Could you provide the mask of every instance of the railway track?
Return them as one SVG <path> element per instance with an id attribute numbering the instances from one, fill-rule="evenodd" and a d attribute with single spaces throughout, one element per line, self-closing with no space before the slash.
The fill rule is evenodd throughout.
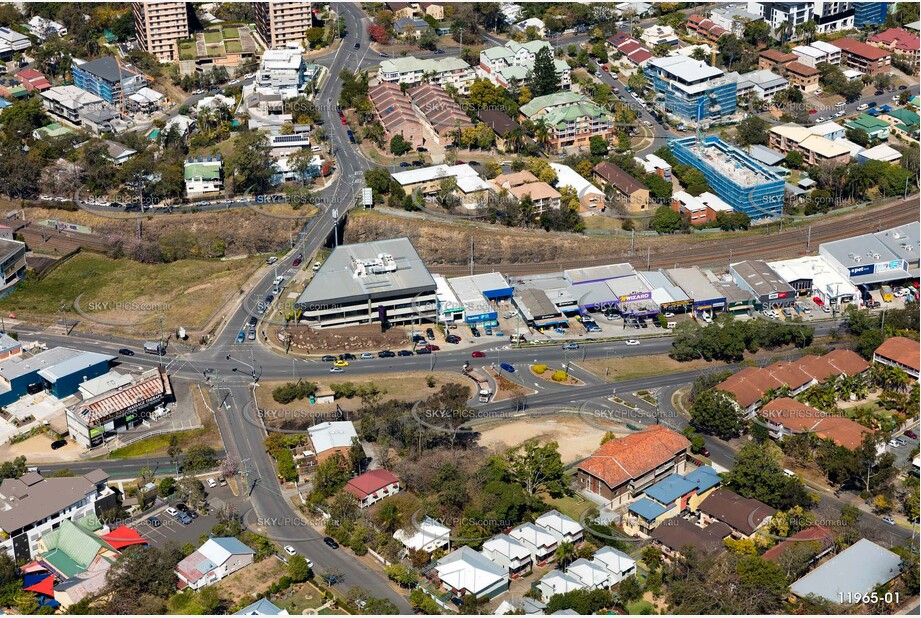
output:
<path id="1" fill-rule="evenodd" d="M 650 269 L 694 266 L 711 267 L 728 265 L 730 258 L 734 261 L 749 259 L 782 259 L 816 252 L 819 244 L 919 221 L 918 206 L 916 198 L 844 218 L 833 218 L 812 225 L 811 237 L 807 226 L 802 226 L 762 236 L 746 236 L 714 243 L 697 243 L 682 249 L 649 252 L 648 259 Z M 474 273 L 499 271 L 506 275 L 517 276 L 558 271 L 562 269 L 602 265 L 620 262 L 631 262 L 637 267 L 644 267 L 648 255 L 643 251 L 638 251 L 632 255 L 628 252 L 613 253 L 603 258 L 523 264 L 483 264 L 474 266 Z M 432 272 L 449 276 L 470 275 L 470 265 L 433 264 L 429 267 Z"/>

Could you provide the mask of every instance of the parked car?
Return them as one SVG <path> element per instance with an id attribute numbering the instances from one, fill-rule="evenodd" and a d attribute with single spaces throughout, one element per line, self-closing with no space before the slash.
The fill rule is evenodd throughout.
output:
<path id="1" fill-rule="evenodd" d="M 321 358 L 322 362 L 334 362 L 339 359 L 332 355 L 325 355 Z"/>
<path id="2" fill-rule="evenodd" d="M 572 350 L 579 349 L 580 347 L 578 343 L 577 343 L 569 342 L 571 343 L 567 343 L 563 344 L 562 348 L 565 350 Z"/>
<path id="3" fill-rule="evenodd" d="M 297 552 L 292 546 L 288 545 L 285 545 L 283 549 L 288 555 L 293 556 L 297 554 Z"/>
<path id="4" fill-rule="evenodd" d="M 820 307 L 824 306 L 824 304 L 825 304 L 823 300 L 817 296 L 816 296 L 812 298 L 812 299 L 815 304 Z"/>
<path id="5" fill-rule="evenodd" d="M 179 512 L 176 508 L 172 507 L 168 507 L 165 511 L 168 515 L 175 517 L 179 514 Z"/>
<path id="6" fill-rule="evenodd" d="M 272 257 L 267 258 L 266 262 L 270 265 L 276 263 L 278 260 L 278 258 L 274 256 L 270 256 Z"/>
<path id="7" fill-rule="evenodd" d="M 426 333 L 426 337 L 430 340 L 434 340 L 435 338 L 434 332 L 432 328 L 427 328 L 425 332 Z"/>
<path id="8" fill-rule="evenodd" d="M 401 350 L 397 352 L 397 356 L 403 357 L 408 356 L 412 356 L 414 352 L 407 350 Z"/>
<path id="9" fill-rule="evenodd" d="M 394 352 L 387 350 L 378 353 L 378 357 L 381 358 L 391 358 L 397 355 Z"/>
<path id="10" fill-rule="evenodd" d="M 433 352 L 429 349 L 429 345 L 425 347 L 419 348 L 416 352 L 417 355 L 425 355 L 430 354 Z"/>
<path id="11" fill-rule="evenodd" d="M 328 546 L 333 549 L 338 549 L 339 545 L 337 541 L 331 537 L 327 536 L 328 537 L 324 537 L 323 542 Z"/>
<path id="12" fill-rule="evenodd" d="M 56 450 L 61 448 L 67 445 L 67 444 L 66 440 L 57 440 L 51 443 L 51 448 L 52 450 Z"/>
<path id="13" fill-rule="evenodd" d="M 480 337 L 481 335 L 478 329 L 476 328 L 471 328 L 471 332 L 474 337 Z"/>
<path id="14" fill-rule="evenodd" d="M 356 360 L 356 356 L 354 354 L 350 353 L 344 353 L 339 355 L 339 360 L 347 361 Z"/>
<path id="15" fill-rule="evenodd" d="M 430 352 L 440 351 L 440 347 L 437 345 L 433 344 L 428 344 L 422 349 L 426 349 Z"/>
<path id="16" fill-rule="evenodd" d="M 480 351 L 473 351 L 471 354 L 472 358 L 484 358 L 487 356 L 484 352 Z"/>
<path id="17" fill-rule="evenodd" d="M 153 527 L 159 527 L 162 523 L 159 518 L 155 517 L 156 516 L 152 516 L 147 518 L 147 522 Z"/>
<path id="18" fill-rule="evenodd" d="M 215 479 L 214 478 L 210 478 L 206 480 L 208 485 L 212 489 L 217 487 L 217 483 Z"/>
<path id="19" fill-rule="evenodd" d="M 447 343 L 456 344 L 458 343 L 462 340 L 459 336 L 455 335 L 448 335 L 445 339 Z"/>
<path id="20" fill-rule="evenodd" d="M 359 358 L 365 360 L 369 359 L 373 359 L 375 357 L 373 353 L 371 353 L 365 352 L 367 353 L 362 353 Z"/>
<path id="21" fill-rule="evenodd" d="M 516 371 L 515 370 L 514 366 L 508 363 L 501 363 L 500 365 L 500 369 L 510 373 L 514 373 Z"/>
<path id="22" fill-rule="evenodd" d="M 914 431 L 910 430 L 906 430 L 903 435 L 904 435 L 912 439 L 918 439 L 918 436 Z"/>

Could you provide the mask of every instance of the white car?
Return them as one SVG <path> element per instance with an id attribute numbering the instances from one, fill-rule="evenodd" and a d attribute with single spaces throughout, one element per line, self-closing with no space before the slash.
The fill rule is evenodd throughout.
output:
<path id="1" fill-rule="evenodd" d="M 217 487 L 217 483 L 214 478 L 209 478 L 207 481 L 209 487 L 211 488 L 215 488 Z"/>
<path id="2" fill-rule="evenodd" d="M 670 312 L 665 312 L 664 315 L 665 318 L 670 318 L 674 317 L 674 313 Z"/>
<path id="3" fill-rule="evenodd" d="M 330 373 L 344 373 L 344 369 L 341 367 L 337 367 L 333 366 L 335 367 L 330 368 Z"/>
<path id="4" fill-rule="evenodd" d="M 367 353 L 362 353 L 359 358 L 362 359 L 372 359 L 374 358 L 374 354 L 366 352 Z"/>
<path id="5" fill-rule="evenodd" d="M 861 111 L 865 110 L 869 108 L 869 105 L 865 103 L 864 103 L 855 108 L 858 110 L 856 111 Z"/>
<path id="6" fill-rule="evenodd" d="M 288 545 L 283 547 L 284 550 L 288 555 L 293 556 L 297 554 L 296 550 L 295 550 L 292 546 Z"/>
<path id="7" fill-rule="evenodd" d="M 630 339 L 625 342 L 627 346 L 636 346 L 640 345 L 640 340 Z"/>
<path id="8" fill-rule="evenodd" d="M 893 439 L 888 442 L 888 446 L 895 448 L 902 446 L 896 439 Z"/>
<path id="9" fill-rule="evenodd" d="M 321 267 L 321 263 L 319 262 L 315 262 L 312 268 L 313 272 L 317 272 Z"/>
<path id="10" fill-rule="evenodd" d="M 168 507 L 165 512 L 169 515 L 174 517 L 178 515 L 178 510 L 172 507 Z"/>

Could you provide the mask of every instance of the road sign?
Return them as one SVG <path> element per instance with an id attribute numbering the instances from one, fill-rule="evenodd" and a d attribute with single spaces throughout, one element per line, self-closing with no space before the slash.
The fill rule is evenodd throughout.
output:
<path id="1" fill-rule="evenodd" d="M 371 208 L 373 205 L 373 197 L 371 188 L 366 187 L 362 189 L 362 200 L 364 208 Z"/>

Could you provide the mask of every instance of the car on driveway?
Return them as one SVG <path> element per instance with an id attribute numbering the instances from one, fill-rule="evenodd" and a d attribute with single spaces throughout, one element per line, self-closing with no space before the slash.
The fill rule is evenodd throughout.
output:
<path id="1" fill-rule="evenodd" d="M 501 363 L 500 365 L 500 369 L 510 373 L 514 373 L 516 371 L 515 370 L 514 366 L 508 363 Z"/>
<path id="2" fill-rule="evenodd" d="M 473 351 L 471 355 L 474 358 L 485 358 L 486 356 L 485 352 L 479 351 Z"/>
<path id="3" fill-rule="evenodd" d="M 449 335 L 444 339 L 448 343 L 455 344 L 460 343 L 461 339 L 459 336 L 455 335 Z"/>
<path id="4" fill-rule="evenodd" d="M 627 346 L 636 346 L 640 345 L 640 340 L 630 339 L 625 342 Z"/>
<path id="5" fill-rule="evenodd" d="M 429 340 L 434 340 L 435 338 L 434 332 L 432 328 L 427 328 L 425 332 L 426 336 Z"/>
<path id="6" fill-rule="evenodd" d="M 135 354 L 132 350 L 125 348 L 117 350 L 119 354 L 125 356 L 134 356 Z"/>
<path id="7" fill-rule="evenodd" d="M 328 546 L 333 549 L 338 549 L 339 545 L 337 541 L 331 537 L 326 536 L 328 537 L 324 537 L 323 542 Z"/>
<path id="8" fill-rule="evenodd" d="M 56 450 L 61 448 L 67 445 L 67 444 L 66 440 L 57 440 L 51 443 L 51 448 L 52 450 Z"/>
<path id="9" fill-rule="evenodd" d="M 283 547 L 284 550 L 288 555 L 293 556 L 297 554 L 297 552 L 292 546 L 288 545 Z"/>

